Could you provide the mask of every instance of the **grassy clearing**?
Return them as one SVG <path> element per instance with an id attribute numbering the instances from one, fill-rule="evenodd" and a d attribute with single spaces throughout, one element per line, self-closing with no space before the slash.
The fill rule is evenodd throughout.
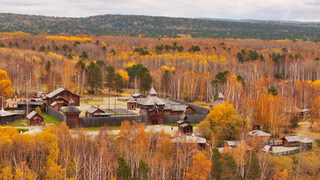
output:
<path id="1" fill-rule="evenodd" d="M 61 123 L 61 121 L 60 121 L 55 118 L 44 112 L 41 113 L 41 115 L 46 119 L 44 120 L 46 124 L 52 124 L 52 123 L 56 125 L 60 125 Z"/>
<path id="2" fill-rule="evenodd" d="M 178 127 L 178 124 L 174 123 L 175 124 L 164 124 L 162 125 L 167 126 Z M 192 126 L 196 127 L 199 123 L 191 123 Z"/>
<path id="3" fill-rule="evenodd" d="M 6 125 L 4 126 L 11 126 L 16 127 L 17 126 L 24 127 L 28 126 L 27 123 L 28 123 L 27 119 L 23 119 L 21 120 L 17 120 L 13 122 L 9 123 Z"/>

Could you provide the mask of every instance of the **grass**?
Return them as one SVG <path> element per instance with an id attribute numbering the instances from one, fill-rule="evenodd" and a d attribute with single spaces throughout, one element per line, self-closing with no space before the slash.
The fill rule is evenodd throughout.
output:
<path id="1" fill-rule="evenodd" d="M 162 125 L 167 126 L 178 127 L 178 124 L 176 123 L 172 124 L 164 124 Z M 191 123 L 192 126 L 196 127 L 199 123 Z"/>
<path id="2" fill-rule="evenodd" d="M 25 124 L 29 123 L 27 121 L 27 119 L 23 119 L 21 120 L 17 120 L 13 122 L 9 123 L 6 125 L 4 126 L 11 126 L 15 127 L 18 126 L 25 127 L 29 126 Z"/>
<path id="3" fill-rule="evenodd" d="M 60 125 L 61 123 L 61 121 L 60 121 L 55 118 L 44 112 L 41 113 L 41 115 L 46 119 L 44 120 L 46 124 L 52 124 L 52 123 L 56 125 Z"/>

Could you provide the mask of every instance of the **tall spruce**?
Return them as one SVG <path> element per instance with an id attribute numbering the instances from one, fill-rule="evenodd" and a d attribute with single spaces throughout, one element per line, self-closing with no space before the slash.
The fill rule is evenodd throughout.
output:
<path id="1" fill-rule="evenodd" d="M 124 158 L 125 157 L 119 156 L 117 162 L 118 160 L 118 168 L 116 170 L 116 178 L 119 180 L 127 180 L 131 179 L 131 168 L 129 164 L 128 164 Z"/>
<path id="2" fill-rule="evenodd" d="M 218 149 L 219 148 L 215 148 L 213 149 L 212 162 L 212 173 L 216 179 L 221 179 L 222 171 L 222 169 L 221 154 Z"/>

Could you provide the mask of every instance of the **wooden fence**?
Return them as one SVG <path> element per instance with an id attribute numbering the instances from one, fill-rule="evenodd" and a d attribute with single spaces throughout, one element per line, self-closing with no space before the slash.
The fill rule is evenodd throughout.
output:
<path id="1" fill-rule="evenodd" d="M 65 115 L 60 112 L 56 110 L 52 107 L 51 106 L 47 106 L 47 113 L 51 116 L 52 116 L 62 122 L 65 121 L 66 118 Z"/>
<path id="2" fill-rule="evenodd" d="M 296 153 L 300 153 L 301 149 L 300 148 L 298 149 L 293 150 L 278 152 L 270 152 L 271 155 L 276 156 L 284 155 L 288 155 Z"/>
<path id="3" fill-rule="evenodd" d="M 192 123 L 199 123 L 205 119 L 206 115 L 207 114 L 201 114 L 199 115 L 187 115 L 188 119 L 189 122 Z M 180 115 L 164 115 L 164 124 L 173 124 L 180 120 Z"/>
<path id="4" fill-rule="evenodd" d="M 103 117 L 86 117 L 80 118 L 80 123 L 82 127 L 100 127 L 105 125 L 108 126 L 120 126 L 122 121 L 140 121 L 144 123 L 145 121 L 145 116 L 136 115 L 134 116 L 121 116 Z"/>

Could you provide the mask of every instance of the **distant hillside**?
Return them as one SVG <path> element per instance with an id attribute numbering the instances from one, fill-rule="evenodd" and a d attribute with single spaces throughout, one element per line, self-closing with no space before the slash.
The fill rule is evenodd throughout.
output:
<path id="1" fill-rule="evenodd" d="M 202 19 L 175 18 L 167 17 L 138 16 L 128 15 L 102 15 L 83 18 L 74 18 L 52 17 L 29 15 L 7 14 L 0 14 L 0 32 L 12 32 L 21 31 L 33 34 L 41 33 L 50 34 L 85 34 L 108 35 L 138 36 L 151 37 L 177 37 L 187 35 L 194 37 L 223 38 L 260 39 L 268 40 L 275 39 L 298 39 L 311 40 L 315 41 L 320 40 L 320 24 L 310 23 L 311 24 L 299 23 L 295 23 L 265 22 L 259 21 L 239 22 L 218 20 Z"/>

